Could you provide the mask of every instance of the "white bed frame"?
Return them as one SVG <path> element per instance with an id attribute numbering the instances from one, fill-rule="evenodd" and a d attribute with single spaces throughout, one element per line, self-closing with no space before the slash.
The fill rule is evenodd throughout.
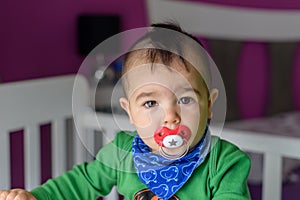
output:
<path id="1" fill-rule="evenodd" d="M 24 130 L 24 155 L 25 159 L 24 164 L 25 170 L 25 188 L 29 190 L 41 184 L 40 149 L 40 133 L 39 128 L 41 124 L 50 123 L 52 124 L 51 142 L 52 146 L 52 176 L 54 177 L 67 170 L 66 131 L 66 119 L 72 118 L 72 95 L 74 76 L 65 76 L 25 81 L 9 83 L 0 85 L 0 148 L 0 189 L 8 189 L 11 187 L 10 182 L 10 150 L 9 133 L 18 130 Z M 84 158 L 83 153 L 79 154 L 75 154 L 74 159 L 77 163 L 83 161 Z M 84 152 L 80 142 L 76 139 L 74 150 Z M 83 90 L 83 95 L 87 92 Z M 82 79 L 83 85 L 85 80 Z"/>
<path id="2" fill-rule="evenodd" d="M 94 140 L 96 136 L 95 130 L 105 133 L 103 139 L 102 145 L 106 144 L 120 128 L 129 130 L 133 130 L 133 126 L 129 124 L 127 116 L 114 115 L 114 119 L 111 114 L 92 112 L 90 108 L 90 98 L 91 92 L 87 80 L 82 76 L 69 75 L 9 83 L 0 85 L 0 146 L 0 190 L 11 189 L 10 142 L 10 133 L 15 131 L 24 130 L 24 157 L 25 189 L 30 190 L 41 184 L 41 164 L 40 134 L 39 127 L 43 124 L 51 123 L 51 133 L 52 177 L 56 177 L 67 170 L 69 165 L 78 164 L 85 161 L 90 161 L 96 153 Z M 72 131 L 73 151 L 69 155 L 66 148 L 68 131 Z M 73 119 L 80 120 L 71 130 L 67 129 L 67 119 Z M 118 199 L 118 195 L 115 188 L 105 199 Z M 73 163 L 68 163 L 67 157 L 72 156 Z M 76 79 L 76 92 L 73 92 L 73 88 Z M 77 131 L 83 131 L 79 139 Z M 77 109 L 72 109 L 76 100 Z M 81 142 L 84 141 L 84 146 Z"/>
<path id="3" fill-rule="evenodd" d="M 213 4 L 207 4 L 199 2 L 193 2 L 173 0 L 147 0 L 149 23 L 154 23 L 169 20 L 176 20 L 187 32 L 204 37 L 212 37 L 222 39 L 226 39 L 248 41 L 279 41 L 300 40 L 300 12 L 291 10 L 287 11 L 258 9 L 235 7 L 224 6 Z M 225 128 L 222 133 L 222 137 L 234 143 L 243 149 L 249 152 L 260 153 L 264 155 L 263 176 L 263 183 L 262 200 L 280 200 L 282 191 L 282 158 L 285 157 L 289 158 L 300 159 L 300 138 L 295 138 L 280 136 L 272 136 L 268 134 L 246 131 L 242 131 Z"/>

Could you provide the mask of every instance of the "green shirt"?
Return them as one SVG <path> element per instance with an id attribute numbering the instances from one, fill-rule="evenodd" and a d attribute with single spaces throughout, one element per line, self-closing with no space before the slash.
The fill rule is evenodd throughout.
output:
<path id="1" fill-rule="evenodd" d="M 147 190 L 147 186 L 140 181 L 136 173 L 133 162 L 131 153 L 132 147 L 133 133 L 129 132 L 121 132 L 116 135 L 114 141 L 102 148 L 97 155 L 95 161 L 76 166 L 71 170 L 54 179 L 49 180 L 41 186 L 30 192 L 39 200 L 50 199 L 55 200 L 59 199 L 76 200 L 91 200 L 108 194 L 114 185 L 116 185 L 119 193 L 125 197 L 125 200 L 133 200 L 136 193 Z M 250 167 L 250 160 L 247 155 L 232 144 L 213 136 L 211 150 L 205 160 L 193 173 L 191 177 L 179 191 L 175 194 L 178 199 L 183 200 L 197 199 L 232 200 L 246 200 L 250 199 L 247 183 L 247 179 Z"/>

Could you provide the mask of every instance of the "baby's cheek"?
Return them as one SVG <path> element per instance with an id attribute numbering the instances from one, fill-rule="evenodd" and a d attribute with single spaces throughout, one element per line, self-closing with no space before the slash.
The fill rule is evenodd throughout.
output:
<path id="1" fill-rule="evenodd" d="M 181 111 L 181 119 L 183 123 L 184 124 L 188 123 L 189 124 L 197 124 L 200 120 L 201 112 L 199 111 L 199 107 L 197 106 L 189 106 L 191 107 L 182 108 Z"/>
<path id="2" fill-rule="evenodd" d="M 148 127 L 151 126 L 152 122 L 152 118 L 150 114 L 149 116 L 149 113 L 139 113 L 139 115 L 138 115 L 133 118 L 134 122 L 134 125 L 138 128 L 139 128 L 143 129 Z"/>
<path id="3" fill-rule="evenodd" d="M 192 133 L 191 141 L 192 141 L 200 134 L 203 129 L 203 126 L 207 125 L 203 123 L 205 120 L 201 118 L 205 118 L 205 116 L 202 112 L 198 111 L 200 110 L 199 107 L 195 107 L 192 109 L 188 109 L 182 110 L 182 124 L 183 124 L 189 127 Z"/>
<path id="4" fill-rule="evenodd" d="M 136 125 L 137 130 L 140 136 L 140 137 L 145 138 L 152 138 L 150 139 L 154 141 L 153 138 L 154 134 L 159 127 L 161 127 L 161 123 L 157 120 L 154 118 L 150 116 L 149 116 L 143 120 L 140 120 L 139 125 L 139 126 Z M 147 120 L 147 124 L 146 122 Z"/>
<path id="5" fill-rule="evenodd" d="M 140 112 L 138 116 L 136 116 L 135 121 L 136 122 L 135 125 L 141 128 L 156 128 L 156 129 L 160 127 L 163 123 L 163 118 L 164 114 L 162 110 L 163 109 L 153 109 L 152 111 Z"/>

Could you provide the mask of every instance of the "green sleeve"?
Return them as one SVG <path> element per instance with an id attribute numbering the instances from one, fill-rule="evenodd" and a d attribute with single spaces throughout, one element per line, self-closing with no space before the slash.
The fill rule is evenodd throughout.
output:
<path id="1" fill-rule="evenodd" d="M 73 199 L 72 200 L 92 199 L 109 194 L 113 186 L 118 184 L 117 183 L 118 170 L 120 170 L 120 164 L 124 158 L 130 151 L 132 138 L 134 133 L 125 132 L 121 132 L 116 135 L 114 140 L 99 151 L 94 161 L 89 163 L 84 163 L 76 166 L 71 170 L 54 179 L 49 180 L 41 186 L 31 191 L 32 194 L 39 200 Z"/>
<path id="2" fill-rule="evenodd" d="M 54 179 L 49 180 L 41 186 L 31 191 L 31 192 L 36 198 L 40 200 L 49 199 L 57 200 L 58 199 L 70 199 L 74 200 L 89 199 L 95 199 L 100 196 L 104 196 L 108 194 L 117 181 L 116 172 L 117 167 L 109 166 L 107 165 L 105 160 L 108 160 L 115 165 L 117 165 L 117 159 L 115 159 L 116 155 L 112 148 L 113 144 L 111 143 L 99 151 L 96 161 L 88 163 L 83 163 L 76 166 L 71 170 Z"/>
<path id="3" fill-rule="evenodd" d="M 211 163 L 212 166 L 209 168 L 214 169 L 211 173 L 211 184 L 213 200 L 247 200 L 251 199 L 250 194 L 248 189 L 247 180 L 251 164 L 249 157 L 235 146 L 225 141 L 219 140 L 216 145 L 213 149 L 213 160 Z"/>

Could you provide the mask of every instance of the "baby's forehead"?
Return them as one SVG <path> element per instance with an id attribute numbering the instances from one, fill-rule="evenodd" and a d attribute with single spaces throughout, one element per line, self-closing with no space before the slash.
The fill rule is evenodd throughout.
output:
<path id="1" fill-rule="evenodd" d="M 161 86 L 170 90 L 175 93 L 179 91 L 179 90 L 183 91 L 183 88 L 190 89 L 195 88 L 202 89 L 206 89 L 206 87 L 198 86 L 205 84 L 201 76 L 197 72 L 186 69 L 180 61 L 174 61 L 171 63 L 172 67 L 168 66 L 161 63 L 149 63 L 137 65 L 133 66 L 127 73 L 123 75 L 123 85 L 127 96 L 129 96 L 138 90 L 142 88 L 146 88 L 149 86 Z"/>
<path id="2" fill-rule="evenodd" d="M 209 74 L 207 68 L 210 66 L 203 59 L 204 56 L 197 55 L 197 51 L 192 51 L 188 50 L 183 52 L 182 56 L 177 54 L 173 52 L 167 51 L 161 49 L 145 48 L 142 49 L 138 49 L 128 53 L 125 58 L 123 68 L 123 80 L 122 82 L 124 90 L 127 95 L 129 90 L 133 90 L 131 86 L 137 87 L 135 86 L 137 85 L 132 82 L 137 83 L 136 79 L 143 81 L 144 79 L 155 78 L 150 76 L 157 74 L 160 70 L 165 69 L 165 74 L 164 72 L 165 77 L 160 76 L 161 79 L 168 79 L 175 76 L 180 77 L 184 77 L 185 82 L 197 82 L 205 86 L 206 90 L 210 88 L 210 79 Z M 150 80 L 154 82 L 157 80 Z M 145 68 L 141 68 L 142 65 Z M 161 80 L 156 81 L 158 82 Z"/>

